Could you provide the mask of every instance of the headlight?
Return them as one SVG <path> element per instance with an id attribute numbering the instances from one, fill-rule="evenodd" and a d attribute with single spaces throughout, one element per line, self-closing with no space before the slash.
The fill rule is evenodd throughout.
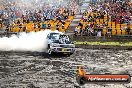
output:
<path id="1" fill-rule="evenodd" d="M 54 43 L 50 46 L 55 47 L 59 47 L 61 45 L 57 44 L 54 44 Z"/>

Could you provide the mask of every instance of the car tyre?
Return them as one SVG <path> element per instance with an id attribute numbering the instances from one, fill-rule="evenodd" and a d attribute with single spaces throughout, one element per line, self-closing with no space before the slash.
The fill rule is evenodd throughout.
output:
<path id="1" fill-rule="evenodd" d="M 67 56 L 70 56 L 74 53 L 68 53 Z"/>
<path id="2" fill-rule="evenodd" d="M 49 47 L 48 52 L 48 54 L 51 55 L 52 53 L 51 49 Z"/>

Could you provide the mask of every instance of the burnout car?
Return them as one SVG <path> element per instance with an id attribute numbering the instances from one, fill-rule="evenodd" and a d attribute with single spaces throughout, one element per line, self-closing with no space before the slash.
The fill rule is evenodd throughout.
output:
<path id="1" fill-rule="evenodd" d="M 50 33 L 50 35 L 49 33 L 47 37 L 48 43 L 47 52 L 50 56 L 52 53 L 61 53 L 71 55 L 74 53 L 75 49 L 75 44 L 71 41 L 70 40 L 68 36 L 64 34 L 56 33 Z"/>

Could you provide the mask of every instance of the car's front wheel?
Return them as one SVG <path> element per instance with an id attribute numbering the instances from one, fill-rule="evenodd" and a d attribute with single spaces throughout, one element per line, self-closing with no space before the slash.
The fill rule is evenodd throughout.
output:
<path id="1" fill-rule="evenodd" d="M 70 56 L 74 53 L 68 53 L 65 55 Z"/>
<path id="2" fill-rule="evenodd" d="M 48 51 L 47 51 L 50 56 L 52 53 L 51 49 L 49 48 L 48 47 Z"/>

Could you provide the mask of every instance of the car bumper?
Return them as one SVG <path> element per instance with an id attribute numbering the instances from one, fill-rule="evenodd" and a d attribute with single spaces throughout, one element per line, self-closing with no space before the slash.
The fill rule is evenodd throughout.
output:
<path id="1" fill-rule="evenodd" d="M 75 49 L 76 48 L 64 48 L 56 47 L 52 47 L 51 50 L 52 52 L 65 53 L 74 53 Z"/>

